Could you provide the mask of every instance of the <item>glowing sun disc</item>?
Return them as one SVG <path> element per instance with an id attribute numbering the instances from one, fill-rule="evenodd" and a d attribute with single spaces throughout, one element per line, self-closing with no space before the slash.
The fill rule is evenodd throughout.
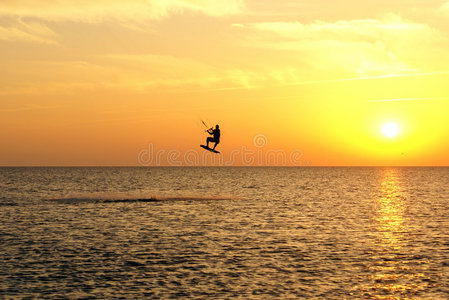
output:
<path id="1" fill-rule="evenodd" d="M 391 123 L 385 123 L 382 127 L 382 132 L 385 137 L 391 138 L 396 137 L 399 133 L 399 128 L 397 124 L 395 123 L 389 122 Z"/>

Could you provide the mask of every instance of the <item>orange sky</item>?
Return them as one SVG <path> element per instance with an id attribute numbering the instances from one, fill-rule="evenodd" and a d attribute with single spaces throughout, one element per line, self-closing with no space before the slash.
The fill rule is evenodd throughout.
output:
<path id="1" fill-rule="evenodd" d="M 0 64 L 2 72 L 0 79 L 0 165 L 189 165 L 211 163 L 198 146 L 207 138 L 200 118 L 214 124 L 219 123 L 222 129 L 221 160 L 213 164 L 231 165 L 449 165 L 449 124 L 447 116 L 449 107 L 449 2 L 413 0 L 381 1 L 375 0 L 309 1 L 234 0 L 58 1 L 5 0 L 0 3 Z M 382 126 L 389 121 L 400 128 L 396 137 L 382 135 Z"/>

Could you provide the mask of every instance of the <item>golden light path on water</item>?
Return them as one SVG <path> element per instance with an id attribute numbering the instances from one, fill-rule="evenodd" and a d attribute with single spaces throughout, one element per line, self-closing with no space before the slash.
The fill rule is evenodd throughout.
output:
<path id="1" fill-rule="evenodd" d="M 369 268 L 372 286 L 366 292 L 372 297 L 379 299 L 406 299 L 429 287 L 424 279 L 425 275 L 422 271 L 422 265 L 418 267 L 412 253 L 409 250 L 409 245 L 414 242 L 411 238 L 413 235 L 412 230 L 409 226 L 409 222 L 406 211 L 407 207 L 407 198 L 402 192 L 400 179 L 401 170 L 397 169 L 384 169 L 382 175 L 382 179 L 380 183 L 380 192 L 379 196 L 375 201 L 375 223 L 376 241 L 374 247 L 372 264 Z M 420 263 L 426 263 L 426 260 Z"/>
<path id="2" fill-rule="evenodd" d="M 400 234 L 406 230 L 404 211 L 405 210 L 404 203 L 404 198 L 401 193 L 399 183 L 397 171 L 392 169 L 385 170 L 381 184 L 381 190 L 382 196 L 377 200 L 378 208 L 376 218 L 378 228 L 378 232 L 382 233 L 381 242 L 378 246 L 386 250 L 390 249 L 396 251 L 401 249 L 401 245 L 404 241 L 404 237 Z"/>

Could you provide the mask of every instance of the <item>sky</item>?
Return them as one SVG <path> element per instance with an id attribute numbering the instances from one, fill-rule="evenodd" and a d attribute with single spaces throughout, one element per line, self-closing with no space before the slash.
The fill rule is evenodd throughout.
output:
<path id="1" fill-rule="evenodd" d="M 449 1 L 425 0 L 326 0 L 256 0 L 136 0 L 58 1 L 2 0 L 0 4 L 0 166 L 89 166 L 208 165 L 381 166 L 449 166 L 449 124 L 447 116 L 449 105 Z M 209 126 L 220 124 L 222 138 L 217 148 L 222 154 L 209 156 L 199 147 L 207 137 L 201 119 Z"/>

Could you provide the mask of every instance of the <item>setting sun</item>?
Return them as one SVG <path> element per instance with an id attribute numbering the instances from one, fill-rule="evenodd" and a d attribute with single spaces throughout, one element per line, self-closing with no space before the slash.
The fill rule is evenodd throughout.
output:
<path id="1" fill-rule="evenodd" d="M 385 137 L 392 138 L 396 137 L 399 133 L 399 128 L 397 124 L 392 122 L 388 122 L 390 123 L 385 123 L 382 127 L 382 132 Z"/>

